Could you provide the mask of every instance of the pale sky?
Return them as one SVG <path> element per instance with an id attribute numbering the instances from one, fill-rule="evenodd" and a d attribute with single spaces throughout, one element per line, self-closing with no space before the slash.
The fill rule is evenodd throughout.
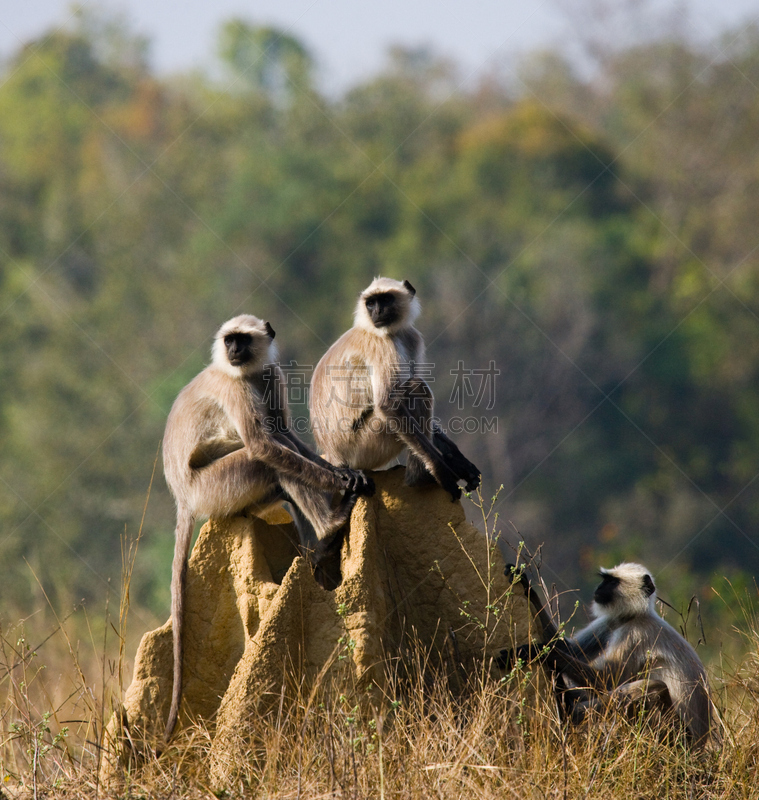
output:
<path id="1" fill-rule="evenodd" d="M 582 7 L 598 11 L 610 7 L 674 9 L 686 19 L 689 32 L 701 38 L 752 17 L 759 18 L 759 0 L 606 0 L 380 0 L 218 0 L 92 0 L 80 3 L 122 13 L 133 29 L 151 40 L 151 63 L 161 75 L 197 67 L 207 68 L 214 64 L 214 46 L 220 22 L 238 16 L 255 23 L 272 25 L 285 29 L 307 46 L 317 60 L 321 86 L 335 92 L 359 82 L 381 68 L 388 45 L 431 45 L 440 54 L 452 57 L 460 64 L 465 75 L 479 73 L 488 66 L 536 48 L 571 45 L 574 31 L 561 9 Z M 57 26 L 64 25 L 70 16 L 70 0 L 0 0 L 0 56 L 6 58 L 25 42 Z M 650 14 L 645 16 L 645 26 L 657 27 Z"/>

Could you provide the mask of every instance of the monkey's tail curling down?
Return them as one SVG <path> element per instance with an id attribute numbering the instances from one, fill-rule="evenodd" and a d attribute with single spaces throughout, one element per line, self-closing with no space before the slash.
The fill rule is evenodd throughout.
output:
<path id="1" fill-rule="evenodd" d="M 172 586 L 172 624 L 174 660 L 173 669 L 173 686 L 170 710 L 164 734 L 165 742 L 169 739 L 177 722 L 182 691 L 183 665 L 183 631 L 186 575 L 190 547 L 195 521 L 193 515 L 180 507 L 178 514 L 173 569 L 173 581 L 177 584 Z"/>

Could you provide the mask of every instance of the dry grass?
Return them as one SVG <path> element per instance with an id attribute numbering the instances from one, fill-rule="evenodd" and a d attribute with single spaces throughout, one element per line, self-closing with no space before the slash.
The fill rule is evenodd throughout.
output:
<path id="1" fill-rule="evenodd" d="M 722 746 L 695 754 L 665 720 L 628 720 L 613 714 L 576 729 L 561 723 L 541 677 L 520 671 L 496 679 L 480 668 L 452 690 L 450 681 L 430 668 L 426 655 L 418 645 L 405 660 L 389 663 L 385 692 L 357 696 L 355 687 L 318 686 L 273 703 L 271 713 L 251 720 L 236 773 L 221 786 L 211 787 L 208 767 L 213 731 L 200 724 L 182 731 L 160 758 L 151 758 L 138 769 L 123 768 L 119 786 L 102 786 L 98 779 L 106 724 L 123 693 L 128 590 L 139 538 L 123 544 L 122 592 L 117 625 L 106 620 L 99 650 L 91 634 L 93 653 L 85 663 L 67 633 L 68 621 L 56 621 L 43 651 L 64 668 L 44 670 L 39 653 L 30 648 L 24 625 L 0 630 L 0 798 L 198 798 L 202 797 L 375 798 L 622 798 L 662 798 L 751 799 L 759 798 L 759 629 L 750 623 L 744 660 L 716 681 Z"/>
<path id="2" fill-rule="evenodd" d="M 759 683 L 757 676 L 759 635 L 753 631 L 753 654 L 720 686 L 719 703 L 723 729 L 723 746 L 702 754 L 693 753 L 681 737 L 673 736 L 667 723 L 627 720 L 619 715 L 595 720 L 592 726 L 574 729 L 560 723 L 552 702 L 529 690 L 527 676 L 519 672 L 501 680 L 473 678 L 463 691 L 452 692 L 446 679 L 423 667 L 421 655 L 407 663 L 390 665 L 385 698 L 352 705 L 337 687 L 320 687 L 277 705 L 269 715 L 251 721 L 247 749 L 235 776 L 213 793 L 208 777 L 209 730 L 199 725 L 184 731 L 164 754 L 131 774 L 125 770 L 121 787 L 100 787 L 97 778 L 103 726 L 110 714 L 109 693 L 118 694 L 118 668 L 100 670 L 105 679 L 97 691 L 88 685 L 74 649 L 70 650 L 71 669 L 68 678 L 75 690 L 58 700 L 62 689 L 46 685 L 46 674 L 18 632 L 2 634 L 0 760 L 3 791 L 7 797 L 233 797 L 446 798 L 471 797 L 566 798 L 759 798 Z"/>

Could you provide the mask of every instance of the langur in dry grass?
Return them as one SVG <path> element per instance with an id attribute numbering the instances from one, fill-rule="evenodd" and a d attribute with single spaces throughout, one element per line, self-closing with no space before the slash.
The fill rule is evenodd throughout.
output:
<path id="1" fill-rule="evenodd" d="M 658 615 L 655 608 L 656 590 L 651 575 L 643 566 L 633 563 L 623 563 L 611 569 L 600 569 L 601 582 L 595 591 L 592 607 L 594 621 L 572 638 L 559 638 L 556 626 L 523 573 L 519 578 L 543 628 L 543 643 L 525 645 L 501 652 L 501 664 L 508 667 L 516 659 L 523 661 L 538 660 L 556 676 L 564 713 L 575 722 L 581 722 L 589 710 L 615 703 L 630 707 L 657 708 L 663 712 L 674 710 L 695 746 L 702 747 L 714 739 L 712 703 L 705 669 L 694 649 L 683 636 Z"/>

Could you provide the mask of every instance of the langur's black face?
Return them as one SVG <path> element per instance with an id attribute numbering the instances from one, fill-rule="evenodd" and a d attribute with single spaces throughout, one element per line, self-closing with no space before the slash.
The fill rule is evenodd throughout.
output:
<path id="1" fill-rule="evenodd" d="M 600 606 L 610 605 L 613 601 L 620 582 L 619 578 L 606 574 L 602 574 L 602 581 L 596 589 L 594 593 L 594 601 Z"/>
<path id="2" fill-rule="evenodd" d="M 400 316 L 396 297 L 392 292 L 373 294 L 365 299 L 365 304 L 370 317 L 375 327 L 381 328 L 391 325 L 397 321 Z"/>
<path id="3" fill-rule="evenodd" d="M 237 332 L 228 334 L 224 336 L 224 342 L 227 352 L 227 357 L 230 364 L 237 367 L 241 366 L 249 362 L 253 357 L 252 347 L 253 339 L 252 334 Z"/>

